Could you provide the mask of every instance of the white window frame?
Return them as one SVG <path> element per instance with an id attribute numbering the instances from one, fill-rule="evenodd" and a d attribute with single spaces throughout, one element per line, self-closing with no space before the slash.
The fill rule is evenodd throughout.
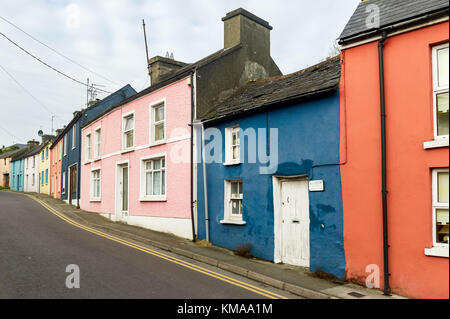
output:
<path id="1" fill-rule="evenodd" d="M 86 146 L 86 150 L 85 161 L 89 162 L 92 158 L 92 137 L 91 133 L 87 133 L 85 136 Z"/>
<path id="2" fill-rule="evenodd" d="M 76 124 L 75 122 L 72 128 L 72 149 L 75 149 L 76 147 Z"/>
<path id="3" fill-rule="evenodd" d="M 167 158 L 166 153 L 160 153 L 140 158 L 140 197 L 140 201 L 167 201 Z M 165 178 L 164 193 L 163 195 L 146 195 L 146 175 L 147 171 L 146 166 L 146 162 L 151 161 L 157 160 L 159 159 L 165 159 L 165 167 L 160 169 L 159 171 L 164 171 Z M 153 169 L 150 171 L 154 171 Z M 162 190 L 162 185 L 161 188 Z"/>
<path id="4" fill-rule="evenodd" d="M 65 134 L 63 139 L 64 149 L 64 154 L 62 155 L 66 156 L 67 154 L 67 134 Z"/>
<path id="5" fill-rule="evenodd" d="M 66 173 L 64 170 L 62 173 L 62 182 L 61 189 L 62 187 L 61 192 L 63 194 L 65 194 L 65 187 L 66 177 Z"/>
<path id="6" fill-rule="evenodd" d="M 441 168 L 439 169 L 433 169 L 432 174 L 432 234 L 433 248 L 425 248 L 425 254 L 429 256 L 445 257 L 449 258 L 449 244 L 441 243 L 436 243 L 436 209 L 449 209 L 449 203 L 438 203 L 438 173 L 449 172 L 449 168 Z"/>
<path id="7" fill-rule="evenodd" d="M 449 135 L 442 135 L 438 136 L 437 113 L 437 95 L 440 94 L 449 92 L 449 86 L 439 86 L 438 77 L 438 59 L 437 54 L 438 50 L 450 47 L 448 41 L 447 43 L 435 46 L 432 49 L 432 56 L 433 78 L 433 100 L 434 132 L 434 136 L 435 140 L 446 140 L 448 144 Z"/>
<path id="8" fill-rule="evenodd" d="M 247 223 L 243 219 L 243 192 L 237 196 L 239 197 L 231 198 L 231 187 L 232 183 L 240 183 L 242 190 L 243 184 L 242 179 L 234 179 L 230 180 L 224 180 L 224 218 L 219 222 L 222 224 L 229 224 L 244 225 Z M 232 200 L 240 200 L 242 204 L 241 214 L 239 215 L 232 214 L 232 206 L 231 204 Z"/>
<path id="9" fill-rule="evenodd" d="M 235 126 L 225 128 L 225 165 L 237 165 L 241 163 L 241 131 L 239 125 L 235 125 Z M 239 155 L 240 155 L 238 159 L 233 159 L 233 146 L 238 146 L 239 148 Z M 233 145 L 232 142 L 232 138 L 234 133 L 237 133 L 239 137 L 239 144 Z"/>
<path id="10" fill-rule="evenodd" d="M 135 146 L 135 131 L 136 121 L 135 112 L 133 111 L 122 115 L 122 150 L 124 151 L 133 150 Z M 126 133 L 131 132 L 129 131 L 133 131 L 133 145 L 129 147 L 126 146 Z M 132 116 L 133 118 L 133 129 L 126 131 L 125 130 L 126 119 Z"/>
<path id="11" fill-rule="evenodd" d="M 149 121 L 150 125 L 149 136 L 150 139 L 149 144 L 152 146 L 158 145 L 166 143 L 166 137 L 167 139 L 166 130 L 166 100 L 165 98 L 154 102 L 150 104 L 149 109 Z M 155 140 L 155 133 L 154 135 L 155 130 L 155 126 L 163 123 L 164 127 L 164 138 L 160 140 Z M 162 121 L 156 122 L 154 121 L 155 109 L 161 106 L 165 107 L 164 108 L 164 118 Z"/>
<path id="12" fill-rule="evenodd" d="M 90 201 L 93 202 L 97 202 L 101 201 L 101 188 L 102 190 L 101 183 L 101 168 L 97 168 L 99 167 L 91 169 L 90 174 Z M 95 196 L 95 184 L 94 175 L 97 171 L 99 174 L 98 178 L 99 188 L 99 192 L 98 196 Z"/>
<path id="13" fill-rule="evenodd" d="M 101 125 L 94 130 L 94 140 L 93 138 L 94 146 L 94 152 L 93 157 L 95 160 L 100 159 L 101 155 Z"/>

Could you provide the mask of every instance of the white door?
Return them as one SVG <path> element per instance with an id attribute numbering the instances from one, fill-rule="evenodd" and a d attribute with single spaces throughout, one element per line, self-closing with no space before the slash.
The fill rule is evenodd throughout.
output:
<path id="1" fill-rule="evenodd" d="M 307 180 L 301 181 L 283 181 L 281 185 L 281 259 L 283 263 L 305 267 L 309 267 L 310 263 L 310 252 L 309 229 L 310 220 L 309 219 L 309 213 L 308 184 Z"/>
<path id="2" fill-rule="evenodd" d="M 126 215 L 127 217 L 128 211 L 128 164 L 124 165 L 118 166 L 118 174 L 117 179 L 118 187 L 118 198 L 116 210 L 116 220 L 123 220 Z"/>

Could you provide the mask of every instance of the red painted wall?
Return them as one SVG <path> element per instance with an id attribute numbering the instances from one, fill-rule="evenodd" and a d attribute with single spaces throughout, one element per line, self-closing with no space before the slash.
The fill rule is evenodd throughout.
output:
<path id="1" fill-rule="evenodd" d="M 449 147 L 425 150 L 423 142 L 433 140 L 433 92 L 431 46 L 449 40 L 449 22 L 442 23 L 388 38 L 385 44 L 385 70 L 387 141 L 388 225 L 389 230 L 391 287 L 394 293 L 416 298 L 449 298 L 449 258 L 429 257 L 424 254 L 424 248 L 432 248 L 432 197 L 431 168 L 449 167 Z M 380 283 L 382 288 L 383 280 L 382 200 L 381 195 L 381 147 L 378 62 L 378 50 L 376 41 L 342 51 L 341 112 L 341 158 L 344 163 L 341 168 L 344 216 L 344 238 L 347 278 L 364 283 L 367 275 L 366 266 L 372 264 L 380 266 Z"/>

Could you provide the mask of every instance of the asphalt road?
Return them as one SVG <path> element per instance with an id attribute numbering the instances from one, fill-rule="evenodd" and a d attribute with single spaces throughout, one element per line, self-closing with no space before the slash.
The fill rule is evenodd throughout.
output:
<path id="1" fill-rule="evenodd" d="M 253 292 L 192 270 L 160 258 L 120 244 L 75 227 L 56 217 L 36 202 L 26 196 L 9 192 L 0 192 L 0 298 L 173 298 L 188 299 L 195 298 L 236 299 L 246 298 L 251 299 L 264 297 Z M 66 267 L 72 263 L 80 268 L 80 288 L 66 288 L 66 277 L 72 274 L 66 272 Z M 242 278 L 246 282 L 275 291 L 280 294 L 284 293 Z M 240 279 L 238 275 L 226 274 L 235 278 Z"/>

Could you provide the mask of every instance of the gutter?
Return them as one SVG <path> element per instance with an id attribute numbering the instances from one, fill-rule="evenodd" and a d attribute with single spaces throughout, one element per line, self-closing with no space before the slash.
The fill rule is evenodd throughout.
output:
<path id="1" fill-rule="evenodd" d="M 387 198 L 387 186 L 386 153 L 386 121 L 385 98 L 384 73 L 384 58 L 383 54 L 384 44 L 387 38 L 387 33 L 383 30 L 382 37 L 378 43 L 379 72 L 380 94 L 380 106 L 381 128 L 381 140 L 382 178 L 382 205 L 383 227 L 383 251 L 384 273 L 384 295 L 391 296 L 391 291 L 389 281 L 390 274 L 389 271 L 389 254 L 388 233 L 388 221 Z"/>

